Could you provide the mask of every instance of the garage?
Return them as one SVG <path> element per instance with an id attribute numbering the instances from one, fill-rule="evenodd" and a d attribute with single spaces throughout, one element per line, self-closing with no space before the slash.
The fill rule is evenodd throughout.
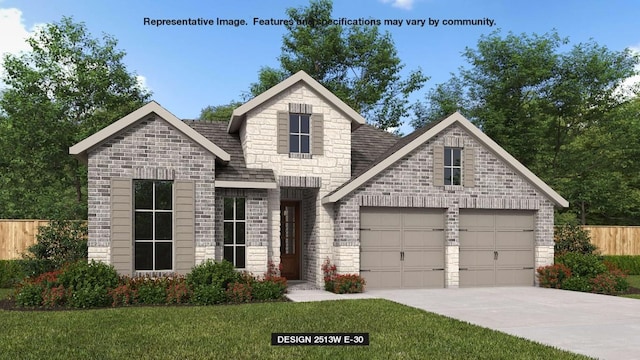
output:
<path id="1" fill-rule="evenodd" d="M 444 209 L 404 208 L 364 207 L 360 209 L 360 238 L 361 242 L 360 255 L 360 274 L 366 279 L 368 289 L 381 288 L 444 288 L 444 218 Z"/>
<path id="2" fill-rule="evenodd" d="M 534 286 L 534 218 L 535 212 L 531 211 L 509 210 L 488 210 L 460 209 L 459 236 L 460 243 L 459 266 L 459 279 L 461 287 L 500 286 Z"/>

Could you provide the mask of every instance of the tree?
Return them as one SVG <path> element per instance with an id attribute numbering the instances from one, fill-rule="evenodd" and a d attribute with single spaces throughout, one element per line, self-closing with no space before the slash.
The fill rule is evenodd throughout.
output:
<path id="1" fill-rule="evenodd" d="M 250 96 L 255 96 L 302 69 L 354 109 L 369 118 L 372 123 L 381 128 L 386 129 L 400 126 L 402 117 L 409 115 L 409 95 L 421 88 L 427 79 L 420 70 L 412 71 L 404 78 L 400 75 L 404 67 L 401 61 L 389 32 L 382 33 L 377 26 L 357 25 L 347 27 L 331 22 L 333 5 L 331 0 L 311 0 L 309 7 L 289 8 L 286 12 L 291 22 L 285 25 L 288 32 L 283 38 L 282 54 L 279 58 L 280 69 L 265 67 L 260 70 L 258 82 L 251 85 Z"/>
<path id="2" fill-rule="evenodd" d="M 198 120 L 214 121 L 229 121 L 233 112 L 233 110 L 241 105 L 241 103 L 236 101 L 232 101 L 229 103 L 224 105 L 212 106 L 208 106 L 202 109 Z"/>
<path id="3" fill-rule="evenodd" d="M 19 56 L 7 55 L 4 60 L 5 73 L 4 81 L 8 86 L 0 100 L 0 107 L 5 115 L 0 121 L 3 135 L 0 139 L 0 218 L 86 218 L 86 167 L 68 155 L 68 147 L 139 107 L 149 98 L 150 94 L 139 86 L 135 75 L 127 71 L 122 61 L 125 53 L 116 49 L 117 41 L 106 34 L 101 40 L 92 38 L 83 23 L 76 23 L 70 18 L 64 17 L 60 22 L 47 25 L 27 41 L 32 50 Z"/>
<path id="4" fill-rule="evenodd" d="M 427 95 L 425 103 L 415 108 L 418 117 L 412 124 L 417 128 L 457 108 L 485 132 L 521 162 L 566 197 L 572 206 L 570 210 L 578 215 L 583 222 L 592 221 L 603 223 L 622 221 L 637 211 L 640 201 L 634 194 L 638 187 L 638 173 L 629 173 L 623 165 L 632 160 L 631 151 L 621 152 L 620 147 L 640 146 L 638 138 L 634 138 L 629 134 L 636 134 L 629 110 L 630 100 L 638 95 L 637 89 L 626 96 L 620 96 L 620 84 L 636 73 L 635 67 L 639 64 L 638 58 L 629 51 L 613 51 L 592 41 L 571 46 L 568 39 L 561 37 L 555 32 L 542 35 L 512 34 L 503 35 L 498 31 L 480 38 L 476 48 L 468 48 L 462 53 L 470 66 L 461 69 L 449 82 L 439 85 Z M 625 134 L 619 129 L 627 129 Z"/>

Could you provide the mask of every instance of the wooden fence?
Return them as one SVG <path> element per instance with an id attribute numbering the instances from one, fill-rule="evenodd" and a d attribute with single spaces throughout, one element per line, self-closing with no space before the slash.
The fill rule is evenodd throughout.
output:
<path id="1" fill-rule="evenodd" d="M 640 255 L 640 226 L 584 226 L 584 228 L 590 232 L 591 238 L 591 242 L 596 245 L 603 255 Z"/>
<path id="2" fill-rule="evenodd" d="M 29 246 L 34 244 L 36 240 L 36 236 L 39 226 L 47 225 L 49 221 L 43 220 L 0 220 L 0 260 L 15 259 L 19 259 Z"/>
<path id="3" fill-rule="evenodd" d="M 591 242 L 595 244 L 600 250 L 603 255 L 640 255 L 640 226 L 585 226 L 584 228 L 590 232 L 591 236 Z M 19 259 L 29 246 L 35 243 L 38 227 L 49 223 L 45 220 L 0 220 L 0 260 L 9 259 Z"/>

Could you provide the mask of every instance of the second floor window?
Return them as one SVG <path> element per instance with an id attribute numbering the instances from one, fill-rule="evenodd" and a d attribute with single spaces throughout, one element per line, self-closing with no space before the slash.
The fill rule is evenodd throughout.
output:
<path id="1" fill-rule="evenodd" d="M 462 185 L 462 173 L 461 148 L 452 148 L 446 147 L 444 151 L 444 185 Z"/>
<path id="2" fill-rule="evenodd" d="M 302 153 L 306 154 L 310 153 L 310 114 L 301 114 L 291 113 L 289 116 L 289 130 L 290 128 L 289 139 L 290 153 Z"/>

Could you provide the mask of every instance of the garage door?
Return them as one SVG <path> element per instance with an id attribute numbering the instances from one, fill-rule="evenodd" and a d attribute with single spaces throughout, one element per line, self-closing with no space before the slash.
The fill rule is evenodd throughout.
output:
<path id="1" fill-rule="evenodd" d="M 394 208 L 365 208 L 360 210 L 360 229 L 361 247 L 360 272 L 367 282 L 367 288 L 444 288 L 444 210 L 438 209 Z"/>
<path id="2" fill-rule="evenodd" d="M 500 210 L 479 210 L 461 209 L 459 227 L 460 249 L 459 268 L 460 266 L 459 278 L 461 287 L 483 286 L 512 286 L 521 285 L 530 286 L 534 284 L 534 212 L 528 211 Z"/>

